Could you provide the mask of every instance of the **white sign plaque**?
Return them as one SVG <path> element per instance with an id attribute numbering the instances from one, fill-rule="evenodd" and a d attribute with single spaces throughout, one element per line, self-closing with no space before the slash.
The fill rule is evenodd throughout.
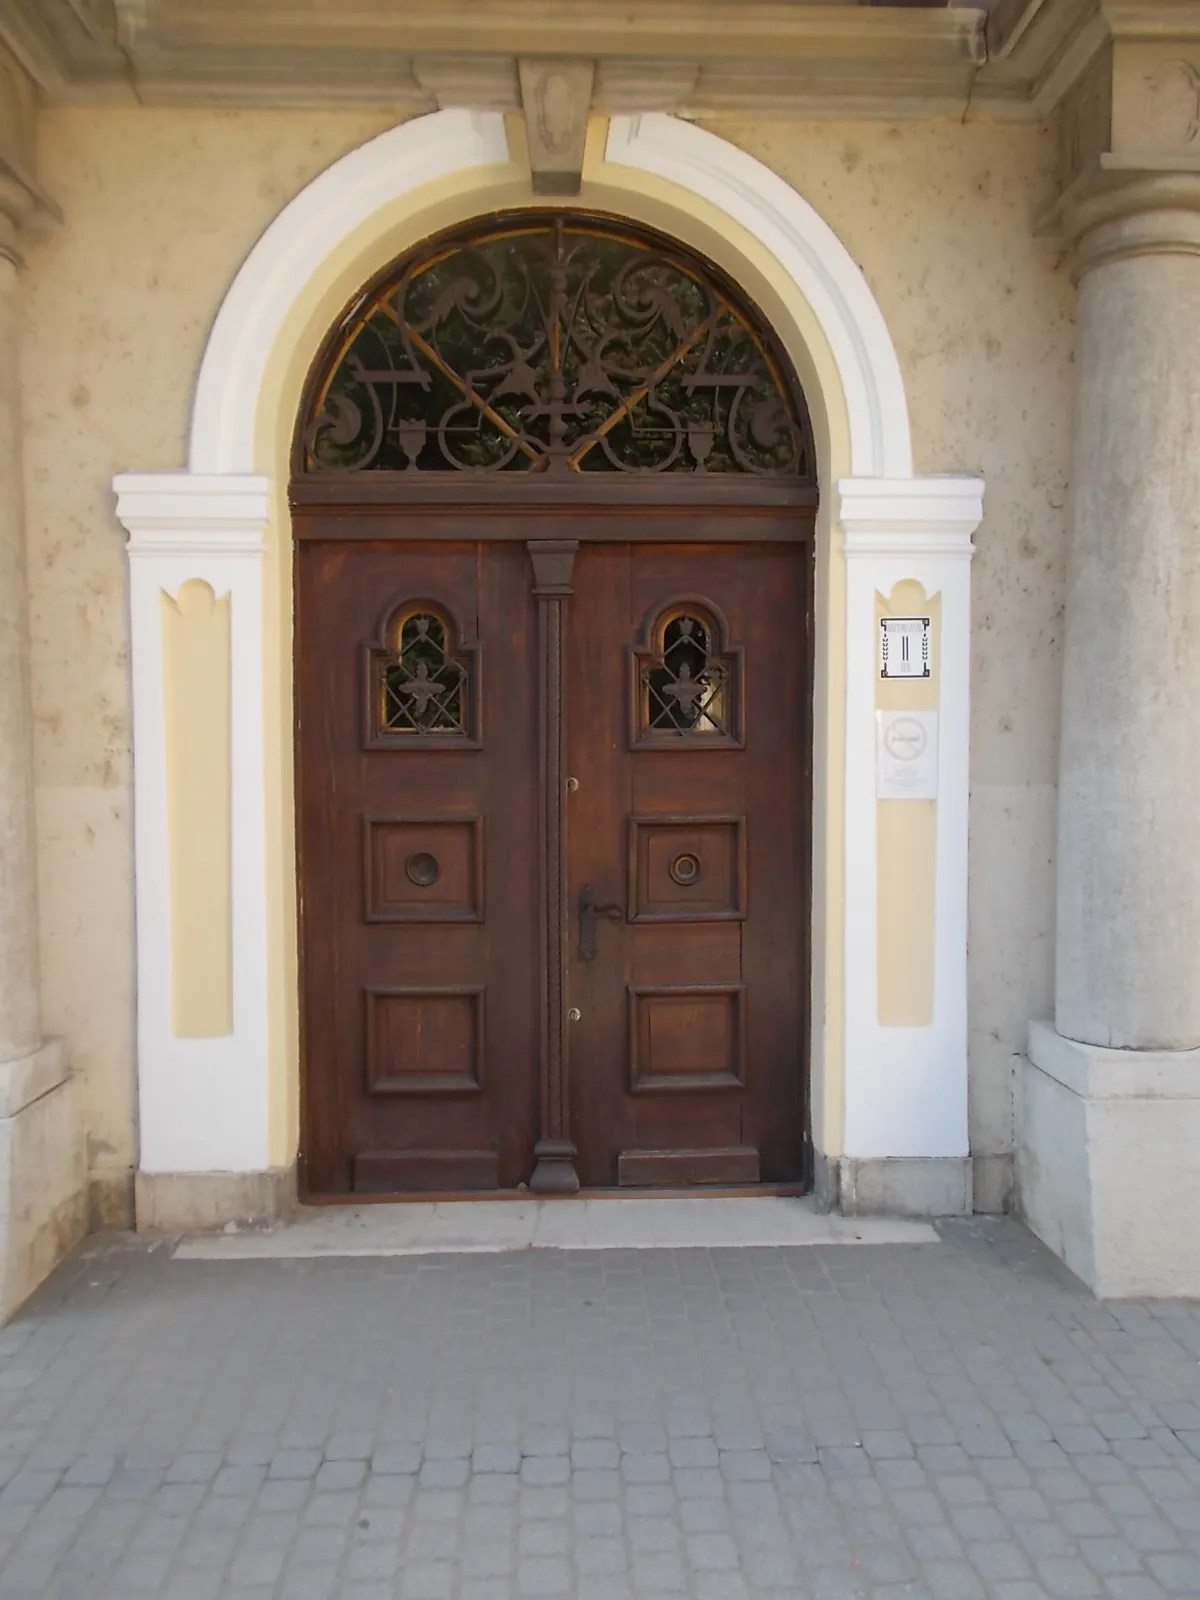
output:
<path id="1" fill-rule="evenodd" d="M 878 710 L 876 714 L 877 732 L 877 797 L 881 799 L 933 799 L 937 797 L 938 715 L 936 711 Z"/>
<path id="2" fill-rule="evenodd" d="M 930 617 L 886 617 L 880 619 L 879 654 L 879 672 L 882 679 L 907 678 L 930 678 L 931 672 Z"/>

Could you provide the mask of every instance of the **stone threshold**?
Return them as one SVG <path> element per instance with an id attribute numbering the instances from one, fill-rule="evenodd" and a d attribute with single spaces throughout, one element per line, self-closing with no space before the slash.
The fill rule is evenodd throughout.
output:
<path id="1" fill-rule="evenodd" d="M 647 1199 L 615 1197 L 599 1199 L 505 1201 L 489 1200 L 413 1202 L 359 1206 L 302 1207 L 284 1224 L 273 1231 L 236 1231 L 186 1238 L 175 1246 L 174 1257 L 183 1260 L 290 1259 L 330 1257 L 389 1257 L 550 1249 L 565 1250 L 927 1244 L 939 1242 L 935 1229 L 923 1221 L 818 1215 L 811 1197 L 722 1198 L 697 1196 Z"/>

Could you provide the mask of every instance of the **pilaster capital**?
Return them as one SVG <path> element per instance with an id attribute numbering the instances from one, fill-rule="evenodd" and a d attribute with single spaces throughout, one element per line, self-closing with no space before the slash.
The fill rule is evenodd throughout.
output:
<path id="1" fill-rule="evenodd" d="M 1180 5 L 1166 18 L 1158 18 L 1156 30 L 1115 31 L 1097 52 L 1062 103 L 1060 130 L 1060 196 L 1043 226 L 1061 236 L 1072 250 L 1074 277 L 1114 261 L 1143 255 L 1200 254 L 1200 5 Z"/>
<path id="2" fill-rule="evenodd" d="M 847 559 L 893 557 L 970 559 L 974 551 L 972 536 L 982 520 L 984 484 L 982 479 L 961 474 L 897 479 L 875 478 L 844 478 L 838 481 L 838 518 L 844 533 L 844 551 Z"/>
<path id="3" fill-rule="evenodd" d="M 1076 280 L 1098 267 L 1138 257 L 1164 255 L 1200 255 L 1200 172 L 1131 170 L 1105 165 L 1090 183 L 1065 199 L 1061 212 L 1061 229 L 1072 250 L 1072 273 Z"/>

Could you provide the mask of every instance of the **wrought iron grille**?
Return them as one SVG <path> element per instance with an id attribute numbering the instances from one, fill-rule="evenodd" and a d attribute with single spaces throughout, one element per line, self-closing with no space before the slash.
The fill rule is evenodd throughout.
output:
<path id="1" fill-rule="evenodd" d="M 310 472 L 387 471 L 560 474 L 574 472 L 747 474 L 810 483 L 815 479 L 810 429 L 804 405 L 755 320 L 712 270 L 666 241 L 635 235 L 601 218 L 560 216 L 514 219 L 473 236 L 433 244 L 402 266 L 352 310 L 320 364 L 302 427 L 302 468 Z"/>
<path id="2" fill-rule="evenodd" d="M 379 660 L 381 731 L 390 734 L 467 736 L 469 727 L 466 701 L 469 687 L 466 669 L 449 651 L 445 624 L 434 614 L 423 612 L 408 617 L 401 626 L 398 651 Z"/>
<path id="3" fill-rule="evenodd" d="M 733 732 L 729 714 L 730 663 L 716 653 L 711 625 L 699 616 L 683 613 L 668 622 L 663 633 L 661 658 L 657 663 L 644 665 L 641 672 L 645 691 L 643 728 L 645 732 L 686 735 L 730 736 Z"/>

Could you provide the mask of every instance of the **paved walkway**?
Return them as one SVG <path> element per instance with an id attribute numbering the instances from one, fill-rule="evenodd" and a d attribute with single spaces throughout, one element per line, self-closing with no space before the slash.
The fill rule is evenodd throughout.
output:
<path id="1" fill-rule="evenodd" d="M 0 1338 L 0 1594 L 52 1600 L 236 1600 L 507 1600 L 512 1597 L 877 1600 L 1101 1595 L 1127 1600 L 1200 1595 L 1200 1305 L 1097 1306 L 1013 1223 L 947 1224 L 940 1243 L 722 1249 L 545 1251 L 366 1259 L 186 1260 L 126 1239 L 93 1240 Z"/>

